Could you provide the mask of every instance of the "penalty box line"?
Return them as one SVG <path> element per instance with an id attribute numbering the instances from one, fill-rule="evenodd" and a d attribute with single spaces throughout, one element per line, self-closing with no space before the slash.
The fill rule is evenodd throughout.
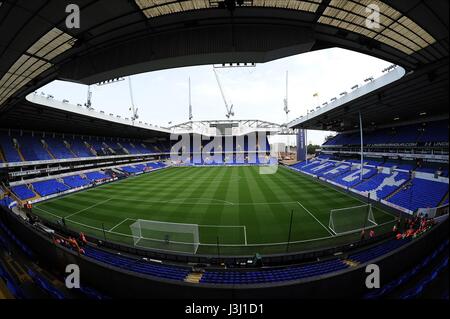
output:
<path id="1" fill-rule="evenodd" d="M 302 207 L 305 211 L 319 223 L 331 236 L 335 236 L 337 234 L 333 234 L 333 232 L 321 222 L 316 218 L 314 214 L 313 214 L 303 205 L 299 202 L 297 200 L 297 204 Z"/>

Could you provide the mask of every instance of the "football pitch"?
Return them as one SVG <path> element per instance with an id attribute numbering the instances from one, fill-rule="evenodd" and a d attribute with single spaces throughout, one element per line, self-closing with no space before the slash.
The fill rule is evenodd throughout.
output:
<path id="1" fill-rule="evenodd" d="M 50 222 L 61 222 L 63 217 L 67 228 L 110 241 L 145 248 L 199 254 L 244 255 L 281 253 L 310 250 L 345 243 L 360 238 L 360 231 L 338 235 L 329 227 L 330 210 L 359 206 L 365 203 L 342 190 L 337 190 L 314 179 L 280 166 L 275 174 L 261 175 L 258 166 L 241 167 L 173 167 L 125 179 L 36 204 L 33 208 L 33 213 Z M 345 218 L 356 224 L 353 229 L 374 226 L 377 234 L 391 229 L 395 217 L 377 208 L 373 208 L 373 215 L 378 227 L 348 213 Z"/>

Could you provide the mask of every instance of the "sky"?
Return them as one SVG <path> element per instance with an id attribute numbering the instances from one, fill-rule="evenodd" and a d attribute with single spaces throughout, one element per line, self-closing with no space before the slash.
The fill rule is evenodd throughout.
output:
<path id="1" fill-rule="evenodd" d="M 286 122 L 283 100 L 286 94 L 286 71 L 289 75 L 288 102 L 290 110 L 289 120 L 293 120 L 334 97 L 339 97 L 340 92 L 347 91 L 356 84 L 363 84 L 363 80 L 371 76 L 380 77 L 383 69 L 392 63 L 351 51 L 337 48 L 305 53 L 246 68 L 225 68 L 217 70 L 228 103 L 234 105 L 235 119 L 257 119 L 281 124 Z M 165 127 L 188 121 L 188 113 L 189 98 L 188 79 L 191 78 L 191 89 L 194 120 L 219 120 L 226 119 L 226 109 L 211 65 L 206 65 L 149 72 L 131 76 L 134 103 L 138 108 L 139 120 L 145 122 Z M 92 85 L 92 107 L 97 111 L 102 111 L 125 117 L 131 117 L 130 107 L 131 103 L 128 78 L 123 81 L 103 86 Z M 85 104 L 87 96 L 87 86 L 63 81 L 54 81 L 37 91 L 52 95 L 58 100 L 68 99 L 71 104 Z M 330 132 L 308 131 L 308 143 L 321 144 Z M 274 140 L 278 142 L 287 142 L 285 137 Z M 290 138 L 288 142 L 293 143 L 296 138 Z M 319 97 L 313 97 L 316 92 Z"/>

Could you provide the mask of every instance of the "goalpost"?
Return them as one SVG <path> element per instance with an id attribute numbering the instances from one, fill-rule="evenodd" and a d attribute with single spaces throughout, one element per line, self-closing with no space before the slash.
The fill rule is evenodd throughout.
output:
<path id="1" fill-rule="evenodd" d="M 214 225 L 205 225 L 178 223 L 137 219 L 130 227 L 134 246 L 139 248 L 156 249 L 167 251 L 172 251 L 196 254 L 200 245 L 209 246 L 243 246 L 247 245 L 247 241 L 246 226 Z"/>
<path id="2" fill-rule="evenodd" d="M 197 224 L 188 224 L 165 222 L 139 219 L 130 226 L 134 242 L 134 246 L 144 248 L 151 248 L 155 249 L 179 251 L 180 252 L 196 253 L 200 243 L 199 238 L 199 229 Z"/>
<path id="3" fill-rule="evenodd" d="M 362 229 L 371 228 L 378 225 L 375 220 L 371 204 L 367 204 L 363 205 L 338 209 L 332 209 L 330 212 L 329 227 L 332 232 L 336 235 L 354 232 L 362 230 Z"/>

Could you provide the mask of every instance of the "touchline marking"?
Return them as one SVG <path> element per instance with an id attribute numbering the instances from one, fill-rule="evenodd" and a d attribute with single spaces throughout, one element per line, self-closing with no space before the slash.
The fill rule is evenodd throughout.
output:
<path id="1" fill-rule="evenodd" d="M 124 223 L 129 220 L 133 220 L 134 219 L 127 218 L 125 219 L 108 230 L 109 232 L 112 231 Z"/>
<path id="2" fill-rule="evenodd" d="M 110 198 L 106 200 L 105 200 L 90 206 L 74 213 L 69 215 L 64 218 L 67 219 L 68 219 L 73 216 L 78 214 L 95 207 L 103 204 L 112 200 L 114 198 Z"/>
<path id="3" fill-rule="evenodd" d="M 311 242 L 320 240 L 324 240 L 336 237 L 344 236 L 341 234 L 337 234 L 335 237 L 334 235 L 327 237 L 311 238 L 311 239 L 296 241 L 291 241 L 290 244 L 294 244 Z M 286 245 L 288 242 L 268 243 L 247 244 L 247 238 L 245 237 L 245 241 L 247 246 L 256 247 L 260 247 L 270 245 Z M 74 221 L 69 222 L 80 226 L 99 231 L 103 231 L 103 229 L 78 222 Z M 108 233 L 117 235 L 122 236 L 128 238 L 134 238 L 133 235 L 128 234 L 119 232 L 111 231 L 105 231 Z M 57 215 L 43 209 L 39 207 L 35 207 L 35 208 L 60 219 L 62 217 Z M 221 246 L 228 247 L 239 247 L 243 245 L 239 244 L 221 244 Z M 200 245 L 207 246 L 216 246 L 217 243 L 212 244 L 204 243 L 200 243 Z M 388 224 L 393 221 L 389 221 L 378 225 L 379 226 L 383 226 Z M 136 221 L 136 219 L 128 218 L 128 220 L 132 220 Z M 245 228 L 245 234 L 246 236 L 246 226 L 242 226 Z M 153 248 L 152 249 L 159 250 L 161 249 Z M 148 248 L 147 246 L 142 248 Z M 147 240 L 148 238 L 143 237 Z M 198 225 L 201 226 L 203 225 Z"/>
<path id="4" fill-rule="evenodd" d="M 330 235 L 335 236 L 335 234 L 334 234 L 322 223 L 307 209 L 299 202 L 297 200 L 297 204 L 302 207 L 305 211 L 317 221 Z"/>

